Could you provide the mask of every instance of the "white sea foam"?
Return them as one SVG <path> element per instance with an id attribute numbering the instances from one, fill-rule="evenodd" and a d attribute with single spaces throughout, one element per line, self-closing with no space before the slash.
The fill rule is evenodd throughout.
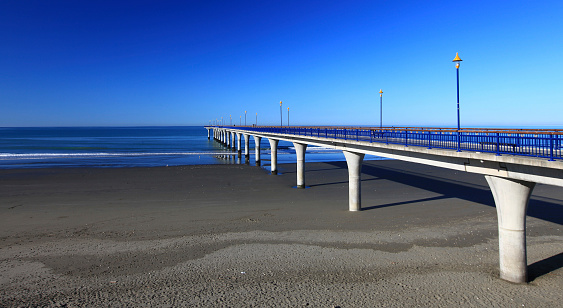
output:
<path id="1" fill-rule="evenodd" d="M 132 157 L 155 156 L 183 156 L 206 155 L 237 155 L 237 153 L 229 152 L 168 152 L 146 153 L 138 152 L 136 153 L 28 153 L 24 154 L 12 153 L 0 153 L 0 160 L 27 159 L 72 158 L 90 158 L 113 157 Z"/>

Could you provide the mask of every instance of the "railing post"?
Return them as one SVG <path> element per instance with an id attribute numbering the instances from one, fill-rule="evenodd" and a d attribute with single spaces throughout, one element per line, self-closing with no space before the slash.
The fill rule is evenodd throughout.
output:
<path id="1" fill-rule="evenodd" d="M 550 136 L 550 157 L 549 161 L 554 161 L 554 138 L 553 134 L 548 135 Z"/>
<path id="2" fill-rule="evenodd" d="M 369 130 L 370 138 L 370 143 L 372 143 L 373 130 Z"/>
<path id="3" fill-rule="evenodd" d="M 496 145 L 497 151 L 496 156 L 501 156 L 500 151 L 500 133 L 496 133 Z"/>
<path id="4" fill-rule="evenodd" d="M 432 137 L 431 139 L 432 134 L 433 133 L 429 131 L 428 134 L 428 149 L 432 149 L 432 145 L 431 143 Z"/>
<path id="5" fill-rule="evenodd" d="M 359 141 L 359 135 L 358 137 L 359 131 L 359 129 L 354 130 L 356 131 L 356 141 Z"/>
<path id="6" fill-rule="evenodd" d="M 405 147 L 408 147 L 408 130 L 405 130 Z"/>
<path id="7" fill-rule="evenodd" d="M 347 140 L 347 130 L 345 129 L 343 130 L 344 134 L 344 140 Z"/>
<path id="8" fill-rule="evenodd" d="M 458 127 L 457 136 L 457 152 L 461 152 L 461 133 Z"/>

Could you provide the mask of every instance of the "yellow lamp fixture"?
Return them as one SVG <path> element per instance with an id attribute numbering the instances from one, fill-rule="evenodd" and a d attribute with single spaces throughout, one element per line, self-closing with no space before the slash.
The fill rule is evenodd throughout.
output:
<path id="1" fill-rule="evenodd" d="M 451 61 L 456 63 L 456 68 L 459 68 L 461 60 L 462 61 L 464 60 L 460 59 L 460 58 L 457 52 L 456 53 L 456 57 L 452 60 L 454 61 Z"/>

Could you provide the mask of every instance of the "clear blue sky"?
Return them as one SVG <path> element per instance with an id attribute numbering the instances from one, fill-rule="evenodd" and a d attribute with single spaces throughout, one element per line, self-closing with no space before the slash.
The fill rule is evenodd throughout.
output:
<path id="1" fill-rule="evenodd" d="M 202 125 L 232 114 L 234 124 L 248 111 L 248 123 L 254 123 L 257 112 L 259 124 L 279 124 L 279 101 L 283 100 L 284 124 L 289 106 L 291 125 L 379 125 L 379 88 L 383 89 L 383 125 L 456 126 L 456 83 L 453 59 L 457 51 L 463 60 L 460 71 L 461 126 L 528 125 L 563 125 L 563 1 L 262 1 L 44 1 L 2 0 L 0 6 L 0 126 Z"/>

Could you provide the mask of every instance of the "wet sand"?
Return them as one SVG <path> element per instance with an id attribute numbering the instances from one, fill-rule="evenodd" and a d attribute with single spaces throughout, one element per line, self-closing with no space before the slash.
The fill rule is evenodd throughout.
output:
<path id="1" fill-rule="evenodd" d="M 345 307 L 454 306 L 560 307 L 563 296 L 563 189 L 545 185 L 536 186 L 528 209 L 527 236 L 530 283 L 523 285 L 512 284 L 498 279 L 498 246 L 496 212 L 492 196 L 483 176 L 396 161 L 365 161 L 362 171 L 362 212 L 348 212 L 348 176 L 345 162 L 327 163 L 307 163 L 306 168 L 306 189 L 295 189 L 295 164 L 280 165 L 281 175 L 272 176 L 263 168 L 241 165 L 188 166 L 156 168 L 0 170 L 0 307 L 70 306 L 201 307 Z"/>

